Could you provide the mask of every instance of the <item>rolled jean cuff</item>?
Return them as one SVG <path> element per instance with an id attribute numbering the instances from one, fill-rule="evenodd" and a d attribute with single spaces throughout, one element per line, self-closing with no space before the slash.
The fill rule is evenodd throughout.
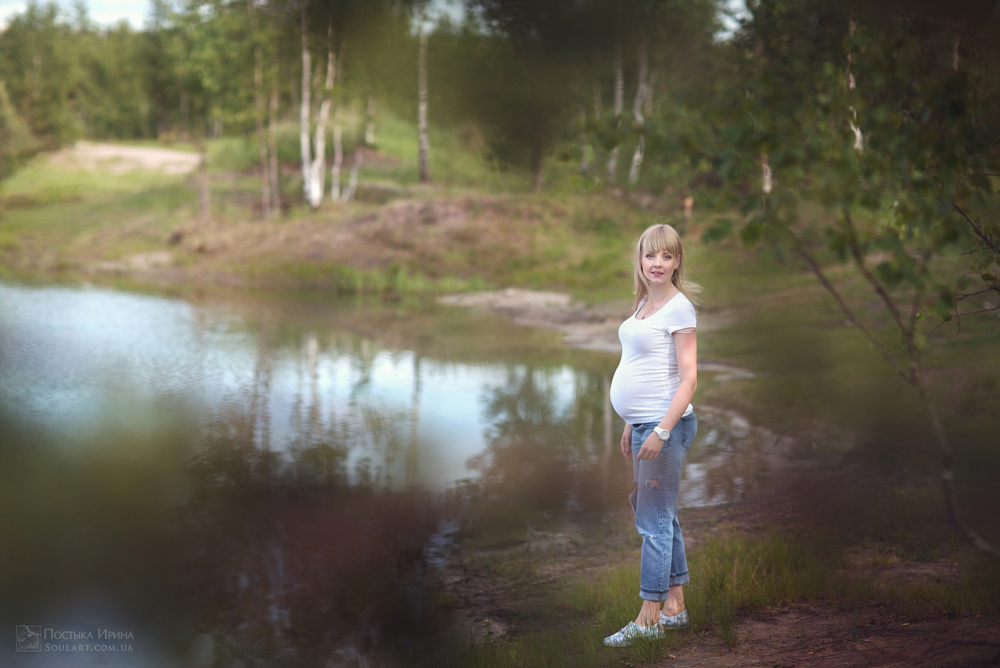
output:
<path id="1" fill-rule="evenodd" d="M 639 595 L 643 600 L 658 601 L 665 601 L 668 597 L 668 591 L 656 591 L 646 590 L 640 587 Z M 687 572 L 675 575 L 671 575 L 669 587 L 680 586 L 689 583 L 689 576 Z"/>

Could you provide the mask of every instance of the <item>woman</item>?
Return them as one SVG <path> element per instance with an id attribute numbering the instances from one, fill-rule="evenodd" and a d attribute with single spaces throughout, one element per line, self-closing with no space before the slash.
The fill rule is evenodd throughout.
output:
<path id="1" fill-rule="evenodd" d="M 682 585 L 689 581 L 683 538 L 677 516 L 678 493 L 683 463 L 697 431 L 697 422 L 691 404 L 697 383 L 696 313 L 692 302 L 699 288 L 685 280 L 681 239 L 672 227 L 663 224 L 650 226 L 640 237 L 634 254 L 635 312 L 618 330 L 623 354 L 610 386 L 611 403 L 626 424 L 621 440 L 621 453 L 633 463 L 633 475 L 636 487 L 629 496 L 642 540 L 639 594 L 643 602 L 636 619 L 603 641 L 610 646 L 625 646 L 638 638 L 662 638 L 664 628 L 678 628 L 688 624 L 688 615 L 684 605 Z"/>

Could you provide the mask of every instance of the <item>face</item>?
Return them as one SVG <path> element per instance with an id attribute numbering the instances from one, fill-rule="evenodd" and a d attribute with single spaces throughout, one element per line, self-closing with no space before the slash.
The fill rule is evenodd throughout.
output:
<path id="1" fill-rule="evenodd" d="M 680 263 L 680 258 L 665 250 L 654 251 L 648 249 L 642 254 L 641 264 L 642 272 L 652 289 L 668 287 L 672 283 L 672 279 Z"/>

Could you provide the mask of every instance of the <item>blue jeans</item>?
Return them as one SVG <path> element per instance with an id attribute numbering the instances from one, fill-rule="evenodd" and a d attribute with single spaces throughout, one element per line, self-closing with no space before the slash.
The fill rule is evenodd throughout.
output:
<path id="1" fill-rule="evenodd" d="M 697 432 L 697 419 L 692 412 L 680 420 L 671 432 L 669 439 L 655 459 L 639 461 L 636 457 L 643 443 L 658 422 L 633 425 L 632 435 L 633 475 L 636 486 L 629 498 L 636 520 L 636 527 L 643 540 L 642 544 L 640 570 L 640 597 L 647 600 L 659 601 L 666 600 L 669 587 L 687 583 L 689 579 L 682 533 L 677 514 L 679 488 L 684 461 Z"/>

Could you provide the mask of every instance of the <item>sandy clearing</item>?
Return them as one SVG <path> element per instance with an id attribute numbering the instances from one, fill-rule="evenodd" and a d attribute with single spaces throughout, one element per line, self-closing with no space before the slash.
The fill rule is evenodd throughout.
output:
<path id="1" fill-rule="evenodd" d="M 104 168 L 114 173 L 127 173 L 138 169 L 157 170 L 167 174 L 183 174 L 195 171 L 200 161 L 200 154 L 165 148 L 130 146 L 80 141 L 51 155 L 50 161 L 55 164 L 88 169 Z"/>

